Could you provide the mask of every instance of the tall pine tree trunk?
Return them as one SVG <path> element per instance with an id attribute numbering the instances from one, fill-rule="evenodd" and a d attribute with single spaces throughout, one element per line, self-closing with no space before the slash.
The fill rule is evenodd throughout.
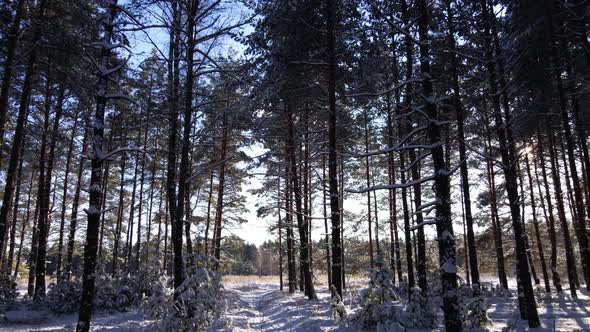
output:
<path id="1" fill-rule="evenodd" d="M 172 28 L 170 31 L 170 58 L 168 72 L 168 76 L 169 94 L 168 105 L 170 109 L 169 134 L 167 174 L 167 197 L 168 201 L 167 208 L 172 226 L 172 234 L 174 258 L 174 289 L 178 288 L 182 283 L 184 279 L 184 273 L 182 253 L 182 213 L 178 216 L 178 211 L 179 197 L 176 190 L 177 173 L 177 154 L 178 126 L 179 80 L 180 72 L 179 68 L 180 56 L 180 16 L 179 2 L 176 0 L 172 2 Z M 165 245 L 165 253 L 167 250 L 167 228 L 166 226 Z"/>
<path id="2" fill-rule="evenodd" d="M 332 283 L 338 293 L 342 298 L 343 294 L 342 290 L 344 286 L 343 259 L 343 249 L 341 241 L 341 215 L 338 186 L 337 163 L 337 144 L 336 121 L 337 119 L 336 108 L 336 30 L 335 5 L 334 0 L 325 0 L 325 11 L 327 38 L 327 73 L 329 107 L 328 114 L 328 166 L 329 188 L 332 234 Z"/>
<path id="3" fill-rule="evenodd" d="M 6 44 L 6 52 L 3 65 L 3 72 L 0 90 L 0 146 L 3 146 L 4 142 L 4 133 L 6 118 L 8 111 L 9 92 L 13 75 L 15 58 L 20 31 L 21 22 L 25 8 L 25 0 L 17 0 L 15 8 L 15 15 L 10 26 L 8 33 L 4 35 Z"/>
<path id="4" fill-rule="evenodd" d="M 436 198 L 436 227 L 438 239 L 439 259 L 442 287 L 443 309 L 445 321 L 445 327 L 447 331 L 462 331 L 463 325 L 460 316 L 460 309 L 458 305 L 455 241 L 451 217 L 450 186 L 449 171 L 446 164 L 443 151 L 440 120 L 437 111 L 437 106 L 434 102 L 433 88 L 430 61 L 429 39 L 428 34 L 429 12 L 426 0 L 418 0 L 419 17 L 418 21 L 420 42 L 419 48 L 420 52 L 420 64 L 422 87 L 422 94 L 425 100 L 424 111 L 430 120 L 427 130 L 427 135 L 432 146 L 431 153 L 434 166 L 434 183 Z"/>
<path id="5" fill-rule="evenodd" d="M 77 175 L 77 179 L 74 194 L 69 229 L 66 259 L 65 269 L 66 279 L 70 280 L 72 272 L 72 267 L 75 239 L 75 235 L 77 228 L 78 220 L 78 209 L 80 201 L 80 197 L 84 168 L 84 163 L 86 158 L 87 148 L 87 142 L 90 130 L 86 123 L 84 127 L 84 132 Z"/>
<path id="6" fill-rule="evenodd" d="M 537 247 L 539 254 L 539 260 L 540 260 L 545 289 L 546 292 L 550 292 L 550 285 L 546 263 L 545 259 L 544 250 L 539 227 L 537 215 L 536 202 L 534 191 L 533 179 L 532 177 L 528 155 L 525 154 L 525 162 L 527 175 L 528 179 L 530 198 L 530 203 L 532 215 L 536 241 L 537 241 Z"/>
<path id="7" fill-rule="evenodd" d="M 486 64 L 492 100 L 493 112 L 495 120 L 495 127 L 499 142 L 501 158 L 506 182 L 506 190 L 508 195 L 509 205 L 516 247 L 517 265 L 519 288 L 518 296 L 521 319 L 527 319 L 530 328 L 535 328 L 540 326 L 540 324 L 530 276 L 529 267 L 527 261 L 520 211 L 517 177 L 514 161 L 516 157 L 511 133 L 509 129 L 511 122 L 509 115 L 509 109 L 505 107 L 504 112 L 504 120 L 500 106 L 500 102 L 494 56 L 493 54 L 492 37 L 490 31 L 490 10 L 488 6 L 487 0 L 481 0 L 484 29 L 484 42 L 486 50 Z"/>
<path id="8" fill-rule="evenodd" d="M 559 274 L 557 264 L 557 239 L 555 227 L 555 220 L 553 212 L 553 206 L 551 200 L 551 195 L 548 182 L 548 178 L 545 163 L 545 158 L 543 152 L 543 142 L 540 135 L 538 135 L 537 146 L 537 158 L 534 160 L 539 163 L 541 168 L 543 181 L 543 185 L 545 189 L 545 196 L 547 203 L 547 209 L 548 215 L 546 218 L 546 222 L 548 225 L 548 230 L 551 247 L 551 251 L 550 266 L 552 274 L 552 278 L 553 284 L 557 291 L 558 292 L 562 292 L 561 280 Z M 539 191 L 541 194 L 540 182 L 539 183 Z M 539 177 L 537 173 L 537 180 Z"/>
<path id="9" fill-rule="evenodd" d="M 58 248 L 57 269 L 56 273 L 61 280 L 62 273 L 64 238 L 65 222 L 65 218 L 67 206 L 68 192 L 69 175 L 71 166 L 71 162 L 75 145 L 75 140 L 78 122 L 79 118 L 79 114 L 77 112 L 74 116 L 74 123 L 72 129 L 71 137 L 68 146 L 65 169 L 64 173 L 63 188 L 61 207 L 59 231 Z"/>
<path id="10" fill-rule="evenodd" d="M 474 290 L 479 291 L 479 273 L 477 253 L 473 224 L 473 218 L 471 210 L 470 188 L 469 181 L 468 164 L 465 141 L 464 124 L 465 111 L 461 99 L 459 79 L 458 59 L 455 53 L 456 46 L 455 35 L 455 30 L 453 18 L 453 10 L 450 0 L 446 0 L 447 20 L 447 24 L 449 32 L 449 45 L 451 52 L 451 67 L 453 98 L 453 103 L 455 110 L 457 125 L 457 136 L 459 155 L 461 183 L 462 189 L 464 211 L 464 215 L 467 233 L 467 246 L 469 261 L 469 271 Z"/>
<path id="11" fill-rule="evenodd" d="M 59 91 L 54 118 L 49 144 L 49 153 L 47 159 L 47 168 L 45 176 L 45 180 L 44 191 L 40 207 L 39 230 L 39 243 L 37 257 L 35 294 L 34 298 L 37 302 L 44 298 L 46 289 L 45 280 L 46 268 L 47 246 L 50 225 L 49 214 L 52 209 L 49 205 L 50 201 L 52 175 L 55 159 L 55 149 L 57 142 L 57 132 L 59 129 L 59 125 L 62 112 L 65 95 L 65 86 L 61 84 Z"/>
<path id="12" fill-rule="evenodd" d="M 114 35 L 113 31 L 118 9 L 116 0 L 112 0 L 108 3 L 107 14 L 108 19 L 104 19 L 104 33 L 101 45 L 101 54 L 100 65 L 106 70 L 98 72 L 98 80 L 96 92 L 96 109 L 91 127 L 92 135 L 91 177 L 89 195 L 89 206 L 87 211 L 88 221 L 86 235 L 86 243 L 84 249 L 84 268 L 82 282 L 82 292 L 78 324 L 76 328 L 77 332 L 89 332 L 96 276 L 95 271 L 98 246 L 98 236 L 100 224 L 100 212 L 102 193 L 102 176 L 104 157 L 103 145 L 104 131 L 104 120 L 106 105 L 109 99 L 107 94 L 110 78 L 109 61 L 112 56 L 112 42 L 114 42 Z"/>
<path id="13" fill-rule="evenodd" d="M 560 175 L 558 171 L 559 163 L 555 152 L 553 132 L 547 123 L 546 132 L 548 139 L 548 145 L 551 169 L 553 180 L 554 190 L 557 206 L 558 216 L 564 241 L 566 256 L 566 261 L 568 273 L 568 279 L 570 287 L 570 292 L 573 297 L 577 297 L 576 289 L 576 285 L 575 281 L 577 278 L 576 266 L 570 234 L 565 212 L 565 208 L 563 200 Z M 540 145 L 541 147 L 541 141 L 539 138 Z"/>
<path id="14" fill-rule="evenodd" d="M 292 105 L 291 102 L 287 102 L 286 106 L 287 126 L 287 132 L 288 138 L 287 147 L 289 152 L 290 160 L 291 179 L 293 187 L 293 193 L 295 201 L 295 213 L 299 230 L 300 248 L 300 262 L 303 274 L 305 295 L 311 300 L 317 298 L 314 288 L 311 274 L 309 253 L 308 248 L 308 227 L 303 217 L 302 195 L 299 181 L 297 167 L 297 161 L 295 153 L 295 134 Z"/>
<path id="15" fill-rule="evenodd" d="M 4 194 L 2 200 L 2 206 L 0 209 L 0 248 L 4 248 L 4 241 L 8 217 L 14 192 L 15 181 L 16 179 L 20 148 L 23 143 L 28 110 L 29 106 L 33 83 L 37 70 L 37 61 L 38 51 L 37 47 L 33 47 L 30 51 L 28 61 L 24 75 L 24 78 L 14 133 L 12 143 L 10 157 L 5 180 Z M 31 44 L 34 45 L 38 42 L 41 36 L 41 28 L 40 23 L 43 22 L 47 5 L 47 0 L 40 0 L 36 18 L 37 22 L 33 28 Z M 0 250 L 0 261 L 4 253 Z"/>

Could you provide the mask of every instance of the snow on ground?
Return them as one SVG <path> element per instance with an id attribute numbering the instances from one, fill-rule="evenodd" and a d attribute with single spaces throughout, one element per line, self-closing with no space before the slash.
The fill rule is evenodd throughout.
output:
<path id="1" fill-rule="evenodd" d="M 318 300 L 308 301 L 304 295 L 300 293 L 290 294 L 285 291 L 281 292 L 277 284 L 255 284 L 240 286 L 228 289 L 228 301 L 230 305 L 226 314 L 221 317 L 211 329 L 211 331 L 278 331 L 353 331 L 344 324 L 340 325 L 331 318 L 331 308 L 329 304 L 329 293 L 324 290 L 318 290 Z"/>
<path id="2" fill-rule="evenodd" d="M 7 311 L 4 318 L 9 320 L 0 321 L 0 332 L 48 331 L 56 332 L 67 331 L 74 331 L 78 318 L 78 314 L 64 315 L 57 316 L 47 311 L 39 310 L 22 310 L 18 311 Z M 145 320 L 139 312 L 135 311 L 131 311 L 122 313 L 118 312 L 113 314 L 106 313 L 99 313 L 92 317 L 92 331 L 98 331 L 120 332 L 127 331 L 151 331 L 150 326 L 152 322 Z"/>
<path id="3" fill-rule="evenodd" d="M 325 284 L 318 284 L 316 288 L 318 300 L 308 301 L 302 293 L 288 294 L 287 290 L 280 292 L 277 279 L 266 277 L 224 278 L 228 307 L 226 312 L 215 322 L 210 331 L 238 332 L 245 331 L 311 331 L 324 331 L 347 332 L 356 330 L 345 322 L 339 323 L 332 320 L 329 293 Z M 543 328 L 530 331 L 590 331 L 590 293 L 580 290 L 578 299 L 572 299 L 567 291 L 560 295 L 553 294 L 550 299 L 537 298 Z M 77 314 L 57 316 L 39 307 L 30 305 L 12 309 L 0 310 L 0 332 L 19 331 L 73 331 L 77 320 Z M 144 319 L 141 313 L 137 311 L 110 314 L 105 312 L 96 314 L 93 318 L 93 331 L 153 331 L 153 322 Z M 499 331 L 518 322 L 517 301 L 515 297 L 498 297 L 488 299 L 489 309 L 488 313 L 494 324 L 489 331 Z M 358 297 L 359 290 L 367 284 L 365 280 L 355 280 L 349 283 L 348 296 L 344 299 L 349 314 L 358 308 L 358 301 L 351 300 Z"/>

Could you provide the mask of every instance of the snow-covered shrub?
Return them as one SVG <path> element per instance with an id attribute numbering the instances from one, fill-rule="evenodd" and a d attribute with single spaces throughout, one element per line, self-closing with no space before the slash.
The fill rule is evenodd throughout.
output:
<path id="1" fill-rule="evenodd" d="M 492 326 L 492 322 L 487 313 L 487 304 L 484 297 L 480 295 L 474 297 L 469 301 L 467 303 L 464 309 L 463 322 L 465 327 L 472 328 L 484 329 Z"/>
<path id="2" fill-rule="evenodd" d="M 407 328 L 428 329 L 436 327 L 437 323 L 436 315 L 432 310 L 431 303 L 420 288 L 416 287 L 412 289 L 409 302 L 402 315 L 401 321 L 403 326 Z"/>
<path id="3" fill-rule="evenodd" d="M 332 315 L 333 319 L 338 320 L 345 319 L 347 315 L 346 309 L 343 302 L 341 297 L 338 293 L 336 288 L 333 284 L 331 287 L 331 297 Z"/>
<path id="4" fill-rule="evenodd" d="M 463 284 L 458 286 L 457 290 L 458 298 L 460 304 L 463 305 L 469 302 L 470 302 L 473 297 L 474 293 L 472 286 L 465 284 Z"/>
<path id="5" fill-rule="evenodd" d="M 173 292 L 177 299 L 169 299 L 167 302 L 167 307 L 163 314 L 160 329 L 169 331 L 203 331 L 222 313 L 225 306 L 223 299 L 223 288 L 221 284 L 221 275 L 213 270 L 211 267 L 217 264 L 215 260 L 207 256 L 198 254 L 194 256 L 194 265 L 187 268 L 184 282 Z"/>
<path id="6" fill-rule="evenodd" d="M 168 301 L 172 296 L 172 292 L 170 287 L 168 287 L 170 279 L 163 273 L 162 276 L 155 282 L 152 285 L 149 292 L 150 295 L 146 297 L 142 300 L 141 309 L 150 319 L 160 319 L 164 317 Z"/>
<path id="7" fill-rule="evenodd" d="M 407 280 L 406 276 L 403 276 L 403 277 L 394 288 L 395 292 L 398 296 L 399 298 L 403 299 L 408 298 L 408 289 L 409 289 Z"/>
<path id="8" fill-rule="evenodd" d="M 15 301 L 17 297 L 17 293 L 16 291 L 17 285 L 16 281 L 14 277 L 8 274 L 0 273 L 0 304 L 6 304 L 11 303 Z"/>
<path id="9" fill-rule="evenodd" d="M 79 310 L 82 287 L 80 282 L 76 280 L 60 280 L 59 282 L 50 284 L 45 300 L 49 309 L 58 314 L 65 314 L 77 312 Z"/>
<path id="10" fill-rule="evenodd" d="M 115 302 L 116 294 L 115 282 L 112 277 L 108 274 L 104 273 L 97 273 L 95 280 L 95 294 L 93 298 L 93 306 L 98 310 L 104 310 L 109 312 L 113 312 L 116 308 Z"/>
<path id="11" fill-rule="evenodd" d="M 115 296 L 114 300 L 115 302 L 115 306 L 118 311 L 126 311 L 130 308 L 135 306 L 139 304 L 138 294 L 140 295 L 138 291 L 138 285 L 134 277 L 129 276 L 125 276 L 116 281 Z"/>
<path id="12" fill-rule="evenodd" d="M 490 291 L 491 291 L 491 296 L 496 297 L 512 297 L 513 295 L 509 289 L 503 288 L 500 284 L 496 284 Z"/>
<path id="13" fill-rule="evenodd" d="M 397 326 L 398 316 L 394 302 L 397 302 L 399 299 L 395 291 L 390 271 L 384 262 L 382 257 L 378 257 L 375 261 L 375 269 L 372 269 L 369 274 L 369 287 L 361 292 L 361 308 L 357 315 L 353 319 L 363 329 L 370 329 L 381 326 Z"/>
<path id="14" fill-rule="evenodd" d="M 534 289 L 534 295 L 537 302 L 542 302 L 546 304 L 550 304 L 553 303 L 553 298 L 551 292 L 546 292 L 545 288 L 541 285 L 537 285 Z"/>
<path id="15" fill-rule="evenodd" d="M 142 264 L 139 270 L 134 277 L 136 282 L 136 286 L 138 291 L 138 297 L 140 300 L 151 296 L 154 289 L 160 287 L 161 277 L 166 274 L 162 272 L 162 264 L 159 258 L 159 255 L 152 255 L 148 261 Z M 161 289 L 156 289 L 157 292 Z"/>

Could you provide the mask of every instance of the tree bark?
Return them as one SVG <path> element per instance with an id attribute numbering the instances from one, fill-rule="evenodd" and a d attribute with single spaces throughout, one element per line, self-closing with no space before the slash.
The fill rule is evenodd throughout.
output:
<path id="1" fill-rule="evenodd" d="M 576 267 L 568 224 L 566 218 L 561 185 L 561 179 L 558 171 L 559 163 L 555 152 L 553 132 L 547 123 L 546 132 L 548 139 L 548 145 L 550 160 L 551 170 L 553 181 L 555 197 L 557 204 L 558 216 L 560 223 L 563 236 L 566 255 L 566 260 L 570 290 L 572 297 L 577 297 L 576 289 L 576 285 L 575 281 L 577 277 Z M 541 140 L 539 136 L 540 146 L 541 148 Z"/>
<path id="2" fill-rule="evenodd" d="M 300 245 L 300 263 L 303 271 L 305 295 L 311 300 L 317 298 L 314 288 L 311 274 L 310 265 L 308 245 L 308 227 L 304 220 L 303 215 L 302 198 L 301 189 L 299 185 L 299 181 L 297 169 L 297 160 L 295 154 L 295 137 L 293 113 L 291 102 L 287 102 L 286 108 L 287 124 L 287 131 L 288 139 L 287 146 L 290 158 L 291 179 L 293 186 L 293 191 L 295 202 L 295 212 L 299 231 Z"/>
<path id="3" fill-rule="evenodd" d="M 6 117 L 8 110 L 9 92 L 13 74 L 15 58 L 20 31 L 20 27 L 23 15 L 25 0 L 18 0 L 16 3 L 16 10 L 9 32 L 3 37 L 6 37 L 6 52 L 4 60 L 2 82 L 0 89 L 0 146 L 3 146 L 4 142 L 4 129 L 6 121 Z"/>
<path id="4" fill-rule="evenodd" d="M 471 208 L 469 177 L 465 140 L 464 125 L 465 111 L 461 99 L 459 79 L 458 59 L 455 53 L 456 48 L 454 18 L 452 13 L 453 11 L 450 0 L 446 0 L 447 22 L 449 33 L 448 41 L 451 52 L 451 67 L 453 98 L 453 102 L 455 110 L 457 125 L 457 136 L 459 155 L 461 181 L 465 221 L 467 233 L 467 246 L 469 261 L 469 270 L 472 283 L 474 290 L 478 293 L 480 280 L 476 245 L 473 224 L 473 218 Z"/>
<path id="5" fill-rule="evenodd" d="M 37 59 L 38 51 L 37 47 L 33 47 L 29 54 L 28 63 L 24 75 L 24 80 L 21 94 L 19 107 L 11 149 L 9 164 L 6 173 L 4 193 L 0 210 L 0 248 L 4 248 L 4 241 L 8 217 L 11 206 L 13 196 L 19 158 L 20 148 L 24 139 L 24 129 L 28 111 L 33 82 L 35 78 L 37 70 Z M 46 0 L 40 0 L 36 18 L 37 21 L 34 25 L 32 39 L 32 44 L 35 45 L 40 38 L 42 33 L 40 24 L 44 19 L 47 2 Z M 0 250 L 0 261 L 4 253 Z"/>
<path id="6" fill-rule="evenodd" d="M 529 186 L 530 200 L 530 204 L 532 212 L 533 223 L 537 245 L 544 283 L 545 291 L 549 293 L 550 291 L 550 285 L 547 268 L 545 260 L 544 250 L 539 227 L 537 215 L 536 202 L 534 193 L 534 189 L 532 176 L 531 172 L 529 159 L 527 154 L 525 154 L 525 162 L 528 180 Z"/>
<path id="7" fill-rule="evenodd" d="M 509 110 L 506 102 L 504 109 L 504 120 L 501 112 L 496 71 L 494 63 L 492 40 L 490 29 L 490 10 L 488 7 L 487 0 L 481 0 L 482 8 L 484 31 L 484 43 L 486 51 L 486 63 L 490 88 L 496 131 L 499 141 L 502 166 L 504 172 L 511 216 L 516 246 L 517 265 L 519 285 L 518 297 L 521 319 L 527 319 L 530 328 L 535 328 L 540 326 L 540 324 L 528 266 L 520 213 L 519 197 L 517 183 L 517 176 L 514 163 L 516 158 L 514 148 L 511 132 L 508 127 L 512 123 L 509 114 Z"/>
<path id="8" fill-rule="evenodd" d="M 218 187 L 215 223 L 214 248 L 214 256 L 219 262 L 221 251 L 221 235 L 223 215 L 223 208 L 225 184 L 225 178 L 226 164 L 225 162 L 227 150 L 229 125 L 227 117 L 227 113 L 224 109 L 223 116 L 221 149 Z"/>
<path id="9" fill-rule="evenodd" d="M 179 32 L 180 26 L 180 15 L 177 1 L 173 1 L 172 6 L 172 13 L 173 27 L 170 32 L 170 59 L 168 71 L 169 71 L 168 83 L 170 88 L 168 104 L 169 102 L 170 112 L 168 155 L 167 176 L 167 194 L 168 202 L 167 206 L 169 213 L 172 226 L 172 232 L 174 259 L 174 289 L 178 288 L 182 283 L 184 279 L 184 271 L 182 253 L 182 213 L 178 214 L 180 201 L 176 191 L 176 171 L 178 124 L 179 80 L 180 73 L 179 69 L 180 55 L 180 36 Z M 165 251 L 168 244 L 165 241 Z M 167 241 L 167 235 L 164 240 Z"/>
<path id="10" fill-rule="evenodd" d="M 366 184 L 367 188 L 371 187 L 370 174 L 370 157 L 368 156 L 369 148 L 369 136 L 368 123 L 369 121 L 367 112 L 369 111 L 365 109 L 364 113 L 364 134 L 365 150 L 365 154 L 367 154 L 365 158 L 365 172 Z M 367 210 L 368 232 L 368 248 L 369 252 L 370 268 L 373 269 L 374 265 L 373 241 L 372 236 L 372 227 L 371 204 L 371 191 L 367 191 Z"/>
<path id="11" fill-rule="evenodd" d="M 75 239 L 75 234 L 77 229 L 78 209 L 80 201 L 80 197 L 84 167 L 84 162 L 86 158 L 87 148 L 87 142 L 90 130 L 87 125 L 85 125 L 79 164 L 77 175 L 76 185 L 73 200 L 71 216 L 70 220 L 68 241 L 67 250 L 65 270 L 67 280 L 71 280 L 73 255 Z"/>
<path id="12" fill-rule="evenodd" d="M 73 154 L 75 144 L 75 140 L 78 122 L 79 118 L 79 114 L 77 112 L 74 116 L 74 123 L 72 129 L 71 137 L 68 146 L 65 169 L 64 173 L 63 188 L 61 207 L 60 220 L 59 232 L 58 247 L 57 270 L 57 276 L 61 279 L 63 273 L 62 268 L 63 259 L 65 220 L 69 187 L 68 186 L 69 175 L 71 166 L 71 162 Z"/>
<path id="13" fill-rule="evenodd" d="M 84 249 L 84 268 L 82 282 L 82 292 L 78 324 L 76 328 L 76 332 L 88 332 L 90 328 L 90 322 L 92 310 L 96 276 L 95 272 L 99 229 L 100 225 L 100 211 L 102 195 L 102 176 L 104 156 L 103 146 L 104 130 L 104 121 L 105 111 L 108 100 L 107 93 L 111 73 L 107 70 L 98 72 L 98 80 L 96 92 L 96 109 L 92 125 L 92 140 L 91 177 L 89 195 L 89 207 L 87 211 L 88 220 L 86 236 L 86 243 Z M 100 60 L 102 68 L 109 69 L 109 60 L 112 56 L 111 46 L 114 39 L 113 31 L 118 9 L 117 0 L 112 0 L 108 3 L 107 14 L 108 19 L 104 21 L 104 31 Z"/>
<path id="14" fill-rule="evenodd" d="M 328 115 L 328 166 L 329 188 L 332 232 L 332 282 L 338 294 L 342 297 L 344 284 L 343 261 L 343 253 L 341 241 L 341 214 L 338 188 L 337 161 L 337 143 L 336 122 L 337 118 L 336 107 L 336 52 L 335 48 L 336 40 L 336 29 L 335 6 L 334 0 L 325 0 L 325 11 L 327 38 L 327 72 L 329 108 Z"/>
<path id="15" fill-rule="evenodd" d="M 39 243 L 37 256 L 35 293 L 34 300 L 41 301 L 45 296 L 46 287 L 45 283 L 46 265 L 47 249 L 48 235 L 50 226 L 49 213 L 51 209 L 49 205 L 50 201 L 52 175 L 55 159 L 55 149 L 57 142 L 57 134 L 61 117 L 65 95 L 65 86 L 61 84 L 56 105 L 53 124 L 49 139 L 49 153 L 47 159 L 47 167 L 45 177 L 45 183 L 43 189 L 42 201 L 40 205 L 39 224 Z"/>
<path id="16" fill-rule="evenodd" d="M 426 0 L 418 0 L 418 7 L 420 16 L 418 20 L 420 43 L 419 47 L 420 53 L 420 65 L 422 85 L 422 94 L 425 100 L 424 111 L 430 120 L 427 130 L 427 135 L 432 146 L 431 153 L 434 166 L 434 176 L 436 199 L 436 226 L 439 248 L 439 261 L 441 274 L 443 307 L 446 331 L 463 331 L 463 326 L 460 316 L 460 310 L 458 304 L 455 241 L 452 223 L 451 212 L 449 171 L 446 164 L 443 151 L 440 121 L 437 112 L 437 106 L 434 102 L 433 95 L 433 85 L 431 79 L 429 40 L 428 34 L 429 12 Z"/>
<path id="17" fill-rule="evenodd" d="M 322 157 L 322 189 L 323 209 L 324 227 L 325 237 L 326 261 L 326 266 L 328 281 L 328 290 L 332 285 L 332 269 L 331 265 L 330 244 L 330 235 L 328 227 L 327 201 L 327 196 L 326 194 L 328 190 L 326 185 L 329 181 L 326 175 L 326 158 L 325 153 Z"/>
<path id="18" fill-rule="evenodd" d="M 551 268 L 553 285 L 560 294 L 562 291 L 562 287 L 557 265 L 557 242 L 555 226 L 555 220 L 553 212 L 553 206 L 551 200 L 551 195 L 548 182 L 548 178 L 545 163 L 545 158 L 543 152 L 542 140 L 540 135 L 538 135 L 537 147 L 538 153 L 535 162 L 539 163 L 541 167 L 544 189 L 545 187 L 545 196 L 547 203 L 548 217 L 546 217 L 546 222 L 548 225 L 548 230 L 551 247 L 551 251 L 550 266 Z M 539 178 L 537 168 L 535 167 L 537 178 Z M 539 192 L 541 193 L 540 181 L 539 184 Z"/>

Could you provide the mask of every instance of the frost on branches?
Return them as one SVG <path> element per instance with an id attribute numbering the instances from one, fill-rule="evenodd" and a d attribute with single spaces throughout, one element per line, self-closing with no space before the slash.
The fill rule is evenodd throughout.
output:
<path id="1" fill-rule="evenodd" d="M 225 306 L 223 292 L 223 288 L 221 284 L 221 275 L 211 268 L 216 265 L 216 261 L 211 257 L 199 254 L 194 255 L 194 265 L 186 268 L 186 277 L 182 284 L 171 294 L 166 302 L 166 307 L 162 314 L 159 329 L 169 331 L 203 331 L 207 329 L 215 319 L 219 317 Z"/>
<path id="2" fill-rule="evenodd" d="M 427 296 L 425 296 L 420 288 L 414 287 L 411 291 L 410 299 L 402 316 L 402 324 L 405 328 L 426 329 L 431 329 L 437 326 L 437 320 Z"/>
<path id="3" fill-rule="evenodd" d="M 362 329 L 385 328 L 388 330 L 399 328 L 398 315 L 395 304 L 400 300 L 395 292 L 390 270 L 389 270 L 384 262 L 383 258 L 380 256 L 374 260 L 375 269 L 370 270 L 369 279 L 369 287 L 361 292 L 361 309 L 353 319 Z"/>

